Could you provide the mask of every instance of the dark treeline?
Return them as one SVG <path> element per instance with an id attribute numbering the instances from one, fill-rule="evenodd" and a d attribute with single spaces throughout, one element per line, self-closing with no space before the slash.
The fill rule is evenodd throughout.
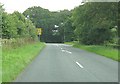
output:
<path id="1" fill-rule="evenodd" d="M 40 7 L 35 6 L 35 7 L 28 8 L 23 14 L 28 18 L 35 24 L 36 28 L 42 28 L 42 33 L 41 40 L 47 42 L 63 42 L 64 38 L 63 39 L 64 35 L 64 31 L 63 27 L 60 26 L 65 22 L 63 21 L 66 21 L 67 20 L 71 13 L 70 11 L 66 10 L 65 10 L 58 12 L 52 12 L 48 11 L 50 10 L 44 9 Z"/>
<path id="2" fill-rule="evenodd" d="M 42 7 L 37 6 L 31 7 L 24 11 L 23 14 L 19 13 L 20 12 L 15 12 L 11 14 L 6 14 L 8 13 L 3 12 L 2 17 L 3 22 L 2 25 L 2 34 L 3 38 L 12 38 L 28 36 L 33 37 L 37 36 L 35 32 L 36 31 L 35 27 L 38 28 L 42 28 L 42 30 L 41 41 L 48 42 L 61 42 L 78 41 L 85 44 L 98 44 L 113 43 L 117 43 L 118 37 L 118 25 L 118 3 L 114 2 L 87 2 L 89 3 L 84 3 L 84 4 L 77 7 L 70 11 L 66 10 L 59 11 L 55 12 L 50 12 L 49 10 L 41 8 Z M 2 6 L 0 6 L 1 8 L 2 10 Z"/>
<path id="3" fill-rule="evenodd" d="M 107 42 L 116 43 L 118 38 L 117 32 L 118 30 L 118 3 L 114 2 L 93 2 L 91 3 L 87 3 L 78 7 L 74 9 L 72 17 L 73 23 L 74 28 L 75 26 L 75 31 L 74 31 L 77 36 L 78 40 L 80 40 L 82 43 L 87 44 L 102 44 Z"/>
<path id="4" fill-rule="evenodd" d="M 108 2 L 110 3 L 104 2 L 94 2 L 90 3 L 86 3 L 77 7 L 71 11 L 65 10 L 57 12 L 50 12 L 49 10 L 41 8 L 42 7 L 32 7 L 28 9 L 23 13 L 25 16 L 30 18 L 30 19 L 36 26 L 37 27 L 43 28 L 42 40 L 48 42 L 59 42 L 68 41 L 72 41 L 76 40 L 81 42 L 85 44 L 95 44 L 112 43 L 117 43 L 118 37 L 117 33 L 118 29 L 117 25 L 118 15 L 118 3 L 114 2 Z M 53 32 L 53 30 L 58 30 L 55 32 Z M 59 26 L 60 27 L 55 27 L 55 25 Z"/>

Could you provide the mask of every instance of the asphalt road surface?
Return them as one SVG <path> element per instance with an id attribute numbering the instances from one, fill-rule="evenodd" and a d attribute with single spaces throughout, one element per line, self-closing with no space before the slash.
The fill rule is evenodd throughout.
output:
<path id="1" fill-rule="evenodd" d="M 71 47 L 73 46 L 62 44 L 57 44 L 47 43 L 46 46 L 39 55 L 39 56 L 36 57 L 14 81 L 15 82 L 118 82 L 118 62 L 114 61 L 110 59 L 93 53 L 83 50 L 75 48 Z"/>

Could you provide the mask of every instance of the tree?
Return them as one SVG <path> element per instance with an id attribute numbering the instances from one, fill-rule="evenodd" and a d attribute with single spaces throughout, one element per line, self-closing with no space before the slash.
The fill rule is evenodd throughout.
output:
<path id="1" fill-rule="evenodd" d="M 9 38 L 7 39 L 12 38 L 18 37 L 17 36 L 17 29 L 15 25 L 16 25 L 16 23 L 14 19 L 10 14 L 4 13 L 3 12 L 2 19 L 2 23 L 3 21 L 2 28 L 2 38 Z"/>
<path id="2" fill-rule="evenodd" d="M 75 32 L 78 37 L 79 41 L 80 39 L 82 43 L 87 44 L 102 44 L 106 41 L 110 41 L 112 38 L 112 34 L 111 29 L 113 28 L 115 28 L 113 27 L 117 25 L 117 3 L 111 2 L 110 3 L 100 2 L 94 3 L 96 2 L 91 2 L 93 3 L 85 3 L 85 4 L 74 9 L 73 15 L 72 18 L 73 22 L 73 26 L 75 26 L 76 27 Z"/>
<path id="3" fill-rule="evenodd" d="M 3 13 L 2 18 L 3 23 L 2 26 L 2 38 L 8 38 L 6 39 L 15 38 L 24 38 L 22 37 L 26 38 L 24 37 L 30 38 L 28 37 L 36 38 L 36 29 L 32 22 L 28 19 L 27 18 L 26 19 L 24 15 L 16 11 L 15 12 L 11 14 L 7 14 L 6 12 Z"/>
<path id="4" fill-rule="evenodd" d="M 72 25 L 72 21 L 70 17 L 68 17 L 68 18 L 62 25 L 64 26 L 62 26 L 64 30 L 63 34 L 64 36 L 64 41 L 70 42 L 71 41 L 75 40 L 74 29 L 74 27 Z"/>
<path id="5" fill-rule="evenodd" d="M 2 4 L 0 2 L 0 39 L 2 35 L 1 36 L 2 32 L 2 14 L 4 10 L 2 7 Z"/>
<path id="6" fill-rule="evenodd" d="M 42 28 L 42 33 L 41 38 L 42 36 L 41 40 L 47 42 L 62 42 L 63 34 L 60 32 L 63 32 L 63 27 L 60 27 L 61 23 L 64 23 L 64 20 L 65 22 L 70 14 L 70 11 L 66 10 L 61 11 L 57 12 L 50 12 L 49 10 L 41 8 L 42 7 L 33 6 L 35 7 L 31 7 L 29 8 L 25 11 L 24 12 L 23 14 L 34 23 L 37 28 Z M 59 26 L 57 29 L 55 26 L 55 25 Z M 59 32 L 54 32 L 52 31 L 56 30 Z"/>

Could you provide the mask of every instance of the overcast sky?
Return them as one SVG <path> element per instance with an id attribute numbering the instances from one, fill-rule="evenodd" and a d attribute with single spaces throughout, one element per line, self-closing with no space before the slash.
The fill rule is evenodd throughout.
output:
<path id="1" fill-rule="evenodd" d="M 51 11 L 56 11 L 66 9 L 70 10 L 77 6 L 79 6 L 81 4 L 82 0 L 0 0 L 1 3 L 4 4 L 5 11 L 8 11 L 6 12 L 11 13 L 15 11 L 15 10 L 21 12 L 21 13 L 27 9 L 28 8 L 34 6 L 39 6 L 43 8 L 48 9 Z"/>

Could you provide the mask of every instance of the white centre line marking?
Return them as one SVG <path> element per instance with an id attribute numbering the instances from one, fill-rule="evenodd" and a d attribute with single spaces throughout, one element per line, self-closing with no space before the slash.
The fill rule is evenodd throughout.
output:
<path id="1" fill-rule="evenodd" d="M 66 51 L 67 53 L 72 54 L 72 52 L 68 51 Z"/>
<path id="2" fill-rule="evenodd" d="M 65 50 L 62 50 L 62 52 L 65 52 Z"/>
<path id="3" fill-rule="evenodd" d="M 81 68 L 85 68 L 78 62 L 75 63 Z"/>
<path id="4" fill-rule="evenodd" d="M 70 54 L 72 54 L 72 52 L 65 50 L 64 51 L 62 47 L 61 50 L 62 52 L 66 52 Z"/>

